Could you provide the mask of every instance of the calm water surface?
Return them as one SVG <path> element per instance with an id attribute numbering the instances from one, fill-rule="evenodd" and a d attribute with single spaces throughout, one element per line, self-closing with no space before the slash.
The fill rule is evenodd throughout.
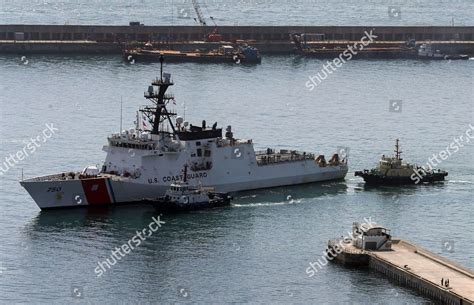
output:
<path id="1" fill-rule="evenodd" d="M 26 65 L 16 56 L 0 56 L 0 155 L 2 159 L 22 149 L 28 139 L 40 135 L 46 123 L 52 123 L 60 130 L 33 154 L 1 176 L 0 209 L 0 303 L 113 303 L 228 302 L 352 304 L 418 304 L 430 301 L 368 270 L 348 269 L 329 264 L 310 279 L 305 272 L 310 263 L 319 259 L 328 239 L 344 235 L 354 222 L 369 217 L 391 228 L 395 236 L 405 238 L 473 269 L 473 144 L 468 143 L 439 166 L 449 172 L 448 182 L 432 186 L 368 189 L 353 175 L 353 171 L 374 166 L 381 155 L 391 153 L 395 137 L 399 137 L 406 160 L 424 163 L 431 155 L 444 149 L 474 123 L 473 82 L 474 61 L 447 62 L 354 60 L 341 67 L 312 92 L 306 90 L 305 81 L 321 69 L 323 61 L 289 57 L 265 57 L 260 66 L 183 64 L 166 66 L 165 70 L 173 74 L 178 111 L 182 113 L 185 107 L 187 120 L 198 123 L 203 119 L 223 125 L 232 124 L 236 138 L 254 138 L 257 148 L 288 147 L 329 155 L 339 146 L 350 147 L 350 172 L 345 181 L 239 193 L 230 208 L 161 217 L 167 223 L 99 279 L 94 272 L 97 262 L 108 258 L 111 250 L 122 245 L 151 222 L 155 212 L 147 207 L 135 206 L 104 210 L 73 210 L 41 212 L 18 183 L 22 167 L 26 177 L 82 168 L 100 162 L 105 155 L 101 150 L 107 135 L 118 130 L 120 125 L 120 97 L 124 102 L 124 124 L 131 127 L 138 107 L 144 103 L 143 92 L 160 70 L 157 64 L 125 64 L 118 56 L 94 57 L 30 56 Z M 401 112 L 389 112 L 389 100 L 401 100 Z M 82 295 L 82 299 L 74 299 L 74 289 Z"/>
<path id="2" fill-rule="evenodd" d="M 218 25 L 343 25 L 352 26 L 357 25 L 386 26 L 409 25 L 447 26 L 453 24 L 458 26 L 473 25 L 474 2 L 470 0 L 234 0 L 198 0 L 201 10 L 209 25 L 213 25 L 208 16 L 213 16 Z M 194 18 L 196 17 L 191 0 L 45 0 L 0 0 L 0 23 L 17 24 L 89 24 L 128 25 L 129 21 L 140 21 L 148 25 L 196 25 Z"/>

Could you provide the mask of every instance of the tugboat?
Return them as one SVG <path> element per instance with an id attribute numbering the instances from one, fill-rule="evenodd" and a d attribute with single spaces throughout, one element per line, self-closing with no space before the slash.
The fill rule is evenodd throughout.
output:
<path id="1" fill-rule="evenodd" d="M 224 131 L 216 122 L 209 126 L 204 119 L 201 124 L 194 125 L 179 116 L 174 108 L 175 96 L 167 91 L 174 84 L 170 73 L 163 73 L 163 56 L 160 61 L 160 76 L 156 78 L 144 93 L 147 104 L 139 108 L 134 128 L 124 129 L 107 137 L 107 141 L 103 148 L 106 154 L 103 164 L 96 169 L 91 167 L 82 174 L 78 171 L 64 172 L 21 180 L 20 184 L 25 188 L 41 209 L 103 205 L 138 202 L 146 198 L 157 198 L 165 195 L 171 184 L 182 180 L 182 167 L 187 164 L 189 171 L 185 179 L 207 187 L 214 187 L 217 192 L 232 192 L 344 179 L 348 170 L 348 157 L 339 157 L 335 149 L 329 162 L 325 162 L 324 155 L 290 149 L 274 149 L 256 150 L 252 139 L 240 139 L 234 136 L 234 131 L 229 124 Z"/>
<path id="2" fill-rule="evenodd" d="M 425 43 L 421 45 L 420 46 L 417 54 L 419 59 L 440 60 L 468 60 L 470 56 L 461 54 L 455 55 L 451 55 L 443 54 L 438 50 L 433 50 L 432 44 L 430 43 Z"/>
<path id="3" fill-rule="evenodd" d="M 187 52 L 181 51 L 158 49 L 152 47 L 151 43 L 147 43 L 144 48 L 136 48 L 126 49 L 123 54 L 125 60 L 129 61 L 133 60 L 137 62 L 142 61 L 159 61 L 160 57 L 164 56 L 167 62 L 174 62 L 178 63 L 185 62 L 208 63 L 228 63 L 257 64 L 261 63 L 261 57 L 257 48 L 247 45 L 243 45 L 236 47 L 229 45 L 221 45 L 218 49 L 209 51 L 199 51 L 201 50 Z"/>
<path id="4" fill-rule="evenodd" d="M 166 191 L 165 196 L 154 199 L 145 199 L 144 202 L 148 202 L 154 205 L 157 210 L 162 211 L 179 212 L 204 209 L 208 209 L 217 207 L 228 206 L 232 198 L 228 193 L 216 193 L 213 188 L 198 186 L 191 186 L 187 181 L 187 164 L 184 167 L 182 180 L 171 184 L 169 189 Z"/>
<path id="5" fill-rule="evenodd" d="M 438 181 L 443 181 L 448 174 L 447 172 L 439 170 L 429 169 L 403 162 L 402 163 L 401 152 L 399 149 L 399 139 L 397 139 L 395 146 L 395 156 L 391 157 L 383 155 L 379 163 L 378 167 L 370 170 L 356 171 L 354 176 L 359 176 L 363 178 L 366 183 L 372 185 L 402 185 L 407 184 L 430 183 Z"/>

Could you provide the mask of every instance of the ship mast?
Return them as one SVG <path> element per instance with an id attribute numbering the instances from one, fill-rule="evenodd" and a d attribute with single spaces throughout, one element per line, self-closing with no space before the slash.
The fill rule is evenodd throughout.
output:
<path id="1" fill-rule="evenodd" d="M 395 155 L 397 160 L 403 160 L 400 158 L 402 151 L 400 151 L 399 140 L 397 137 L 395 147 L 395 151 L 394 151 L 396 155 Z"/>
<path id="2" fill-rule="evenodd" d="M 163 56 L 160 57 L 160 78 L 153 80 L 151 86 L 148 87 L 148 91 L 144 95 L 145 98 L 152 101 L 157 107 L 151 107 L 147 106 L 139 111 L 146 113 L 149 119 L 154 116 L 152 125 L 153 123 L 151 134 L 156 135 L 160 134 L 160 126 L 167 118 L 174 134 L 176 132 L 171 117 L 176 115 L 176 113 L 167 110 L 166 106 L 170 100 L 174 100 L 174 96 L 171 94 L 166 94 L 168 87 L 174 85 L 171 79 L 171 75 L 163 72 Z M 158 90 L 155 90 L 155 87 L 158 87 Z"/>

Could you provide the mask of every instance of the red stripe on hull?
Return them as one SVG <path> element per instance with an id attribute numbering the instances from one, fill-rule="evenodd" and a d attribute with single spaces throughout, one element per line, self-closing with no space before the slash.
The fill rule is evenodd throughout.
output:
<path id="1" fill-rule="evenodd" d="M 103 178 L 96 179 L 91 179 L 81 180 L 83 189 L 87 199 L 89 205 L 104 204 L 110 204 L 111 202 L 106 183 L 106 180 Z"/>

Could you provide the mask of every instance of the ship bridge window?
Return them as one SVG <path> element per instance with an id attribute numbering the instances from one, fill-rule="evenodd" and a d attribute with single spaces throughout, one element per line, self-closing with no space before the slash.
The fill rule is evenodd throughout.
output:
<path id="1" fill-rule="evenodd" d="M 200 157 L 202 156 L 202 149 L 198 148 L 200 149 L 197 149 L 197 156 Z"/>
<path id="2" fill-rule="evenodd" d="M 196 146 L 200 146 L 201 144 L 200 140 L 199 142 L 198 140 L 196 143 Z"/>

